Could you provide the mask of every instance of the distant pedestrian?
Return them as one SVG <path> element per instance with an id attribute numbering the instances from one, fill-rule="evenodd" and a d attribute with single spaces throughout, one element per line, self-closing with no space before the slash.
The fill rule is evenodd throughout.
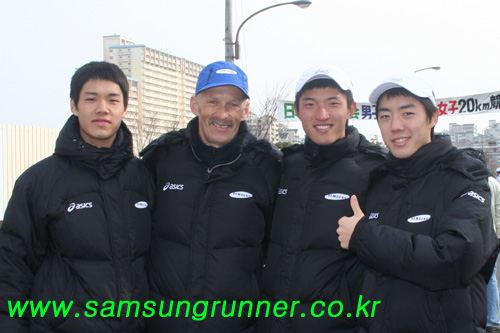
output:
<path id="1" fill-rule="evenodd" d="M 498 282 L 496 276 L 497 265 L 496 261 L 493 272 L 487 286 L 487 310 L 488 308 L 486 332 L 500 332 L 500 322 L 499 313 L 500 309 L 499 304 L 499 293 Z M 493 221 L 493 226 L 496 232 L 497 237 L 500 239 L 500 185 L 496 179 L 489 176 L 488 181 L 491 193 L 491 210 Z"/>

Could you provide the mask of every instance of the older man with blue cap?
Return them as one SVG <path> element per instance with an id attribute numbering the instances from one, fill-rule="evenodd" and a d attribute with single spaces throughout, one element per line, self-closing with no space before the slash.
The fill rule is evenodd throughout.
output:
<path id="1" fill-rule="evenodd" d="M 149 330 L 156 332 L 243 332 L 252 331 L 256 320 L 252 313 L 252 302 L 259 300 L 260 274 L 267 242 L 273 204 L 277 191 L 281 159 L 281 154 L 275 146 L 264 140 L 257 140 L 248 130 L 245 119 L 249 112 L 248 77 L 238 66 L 231 63 L 220 61 L 206 66 L 199 75 L 195 96 L 191 97 L 191 110 L 196 116 L 184 130 L 168 132 L 150 144 L 141 154 L 153 170 L 156 180 L 157 206 L 153 218 L 152 242 L 149 268 L 152 300 L 155 311 L 150 312 Z"/>

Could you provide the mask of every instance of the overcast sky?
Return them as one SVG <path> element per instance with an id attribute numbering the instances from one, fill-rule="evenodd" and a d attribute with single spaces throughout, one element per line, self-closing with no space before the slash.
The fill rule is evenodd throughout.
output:
<path id="1" fill-rule="evenodd" d="M 290 83 L 290 98 L 298 77 L 307 67 L 328 62 L 345 70 L 355 85 L 355 99 L 366 103 L 370 90 L 386 76 L 396 73 L 408 73 L 427 66 L 442 66 L 440 71 L 427 70 L 418 74 L 432 84 L 438 98 L 500 91 L 500 0 L 424 0 L 414 1 L 388 0 L 312 0 L 313 4 L 307 10 L 289 5 L 271 9 L 256 16 L 246 23 L 240 34 L 241 58 L 235 62 L 248 73 L 252 105 L 258 105 L 263 96 L 277 84 Z M 175 55 L 204 65 L 224 58 L 225 0 L 84 0 L 20 0 L 3 2 L 0 14 L 0 29 L 3 39 L 0 45 L 0 70 L 2 107 L 0 122 L 47 127 L 60 128 L 70 114 L 69 101 L 69 81 L 75 69 L 86 62 L 103 59 L 102 36 L 120 34 L 153 48 L 165 50 Z M 257 10 L 284 1 L 246 0 L 233 0 L 233 37 L 242 21 Z M 441 119 L 437 130 L 447 129 L 449 122 L 467 123 L 476 122 L 481 131 L 487 119 L 500 120 L 499 113 L 482 116 L 456 116 L 449 120 Z M 377 132 L 376 122 L 356 122 L 358 127 L 369 136 Z"/>

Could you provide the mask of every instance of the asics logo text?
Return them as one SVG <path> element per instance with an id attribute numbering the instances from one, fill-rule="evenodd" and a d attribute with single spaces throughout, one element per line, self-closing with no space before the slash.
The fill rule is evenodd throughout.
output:
<path id="1" fill-rule="evenodd" d="M 77 203 L 79 204 L 72 203 L 68 206 L 67 211 L 70 212 L 71 212 L 75 209 L 79 210 L 82 209 L 92 208 L 93 207 L 92 202 L 89 202 L 85 203 Z"/>
<path id="2" fill-rule="evenodd" d="M 173 184 L 169 182 L 168 182 L 164 185 L 163 190 L 163 191 L 170 190 L 183 190 L 184 184 Z"/>

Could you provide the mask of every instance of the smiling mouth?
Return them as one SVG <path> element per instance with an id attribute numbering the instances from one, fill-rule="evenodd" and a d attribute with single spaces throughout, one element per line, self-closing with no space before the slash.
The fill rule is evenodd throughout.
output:
<path id="1" fill-rule="evenodd" d="M 212 120 L 212 121 L 208 124 L 213 125 L 217 128 L 225 129 L 228 128 L 232 127 L 234 125 L 231 123 L 217 123 L 217 122 Z"/>
<path id="2" fill-rule="evenodd" d="M 394 140 L 391 140 L 395 143 L 403 143 L 409 140 L 409 138 L 407 137 L 403 138 L 399 138 Z"/>
<path id="3" fill-rule="evenodd" d="M 331 125 L 315 125 L 314 127 L 317 129 L 321 130 L 325 130 L 330 128 L 331 127 L 333 126 Z"/>

